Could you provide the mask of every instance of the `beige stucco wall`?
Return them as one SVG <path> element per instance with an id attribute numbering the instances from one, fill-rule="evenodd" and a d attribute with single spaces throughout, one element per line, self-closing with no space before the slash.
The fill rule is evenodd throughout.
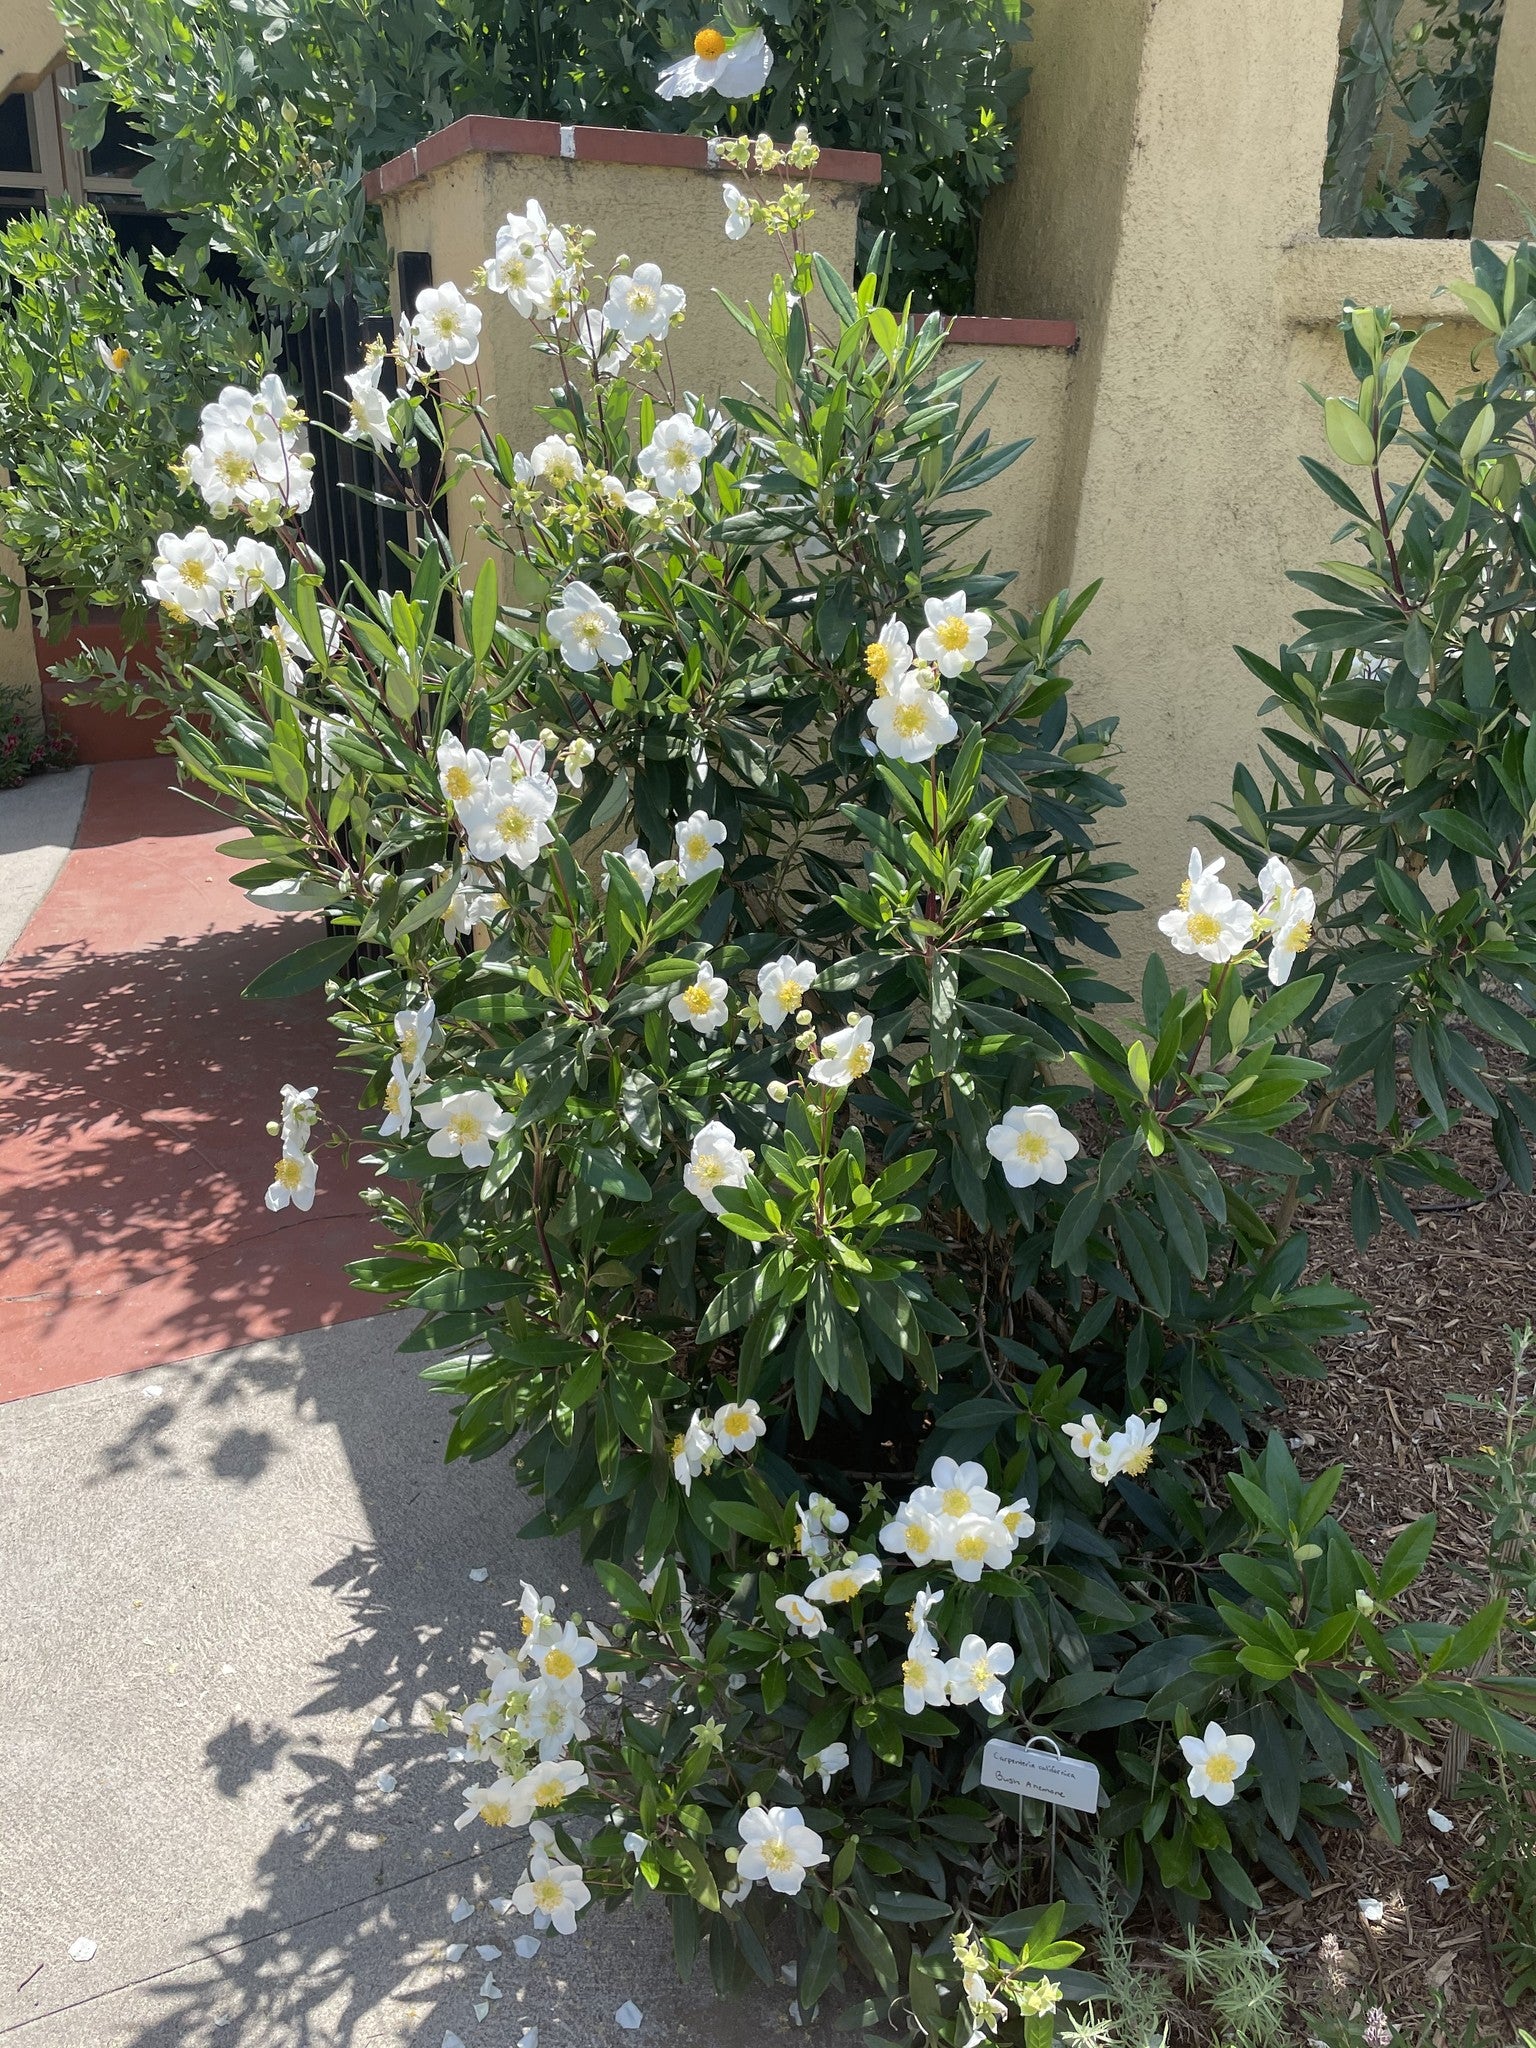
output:
<path id="1" fill-rule="evenodd" d="M 10 629 L 0 626 L 0 685 L 22 687 L 36 701 L 39 688 L 39 674 L 29 618 L 24 599 L 17 626 Z M 20 566 L 16 558 L 8 549 L 0 545 L 0 572 L 19 582 L 21 575 Z"/>
<path id="2" fill-rule="evenodd" d="M 948 345 L 940 357 L 943 365 L 975 363 L 979 368 L 964 394 L 968 406 L 992 386 L 982 421 L 995 444 L 1027 437 L 1033 444 L 1015 464 L 976 493 L 976 500 L 991 517 L 962 547 L 961 552 L 986 553 L 988 568 L 1015 574 L 1004 602 L 1020 609 L 1039 604 L 1059 586 L 1053 579 L 1052 528 L 1054 498 L 1062 464 L 1068 393 L 1077 358 L 1061 348 L 966 343 Z"/>
<path id="3" fill-rule="evenodd" d="M 65 58 L 64 35 L 48 0 L 4 0 L 0 7 L 0 97 L 14 90 L 30 90 Z"/>
<path id="4" fill-rule="evenodd" d="M 995 198 L 984 227 L 983 311 L 1076 317 L 1084 342 L 1067 387 L 1059 472 L 1046 551 L 1048 580 L 1079 586 L 1103 576 L 1104 588 L 1083 625 L 1092 652 L 1079 664 L 1084 712 L 1118 714 L 1127 809 L 1116 817 L 1122 853 L 1137 865 L 1149 907 L 1134 937 L 1141 948 L 1182 872 L 1194 814 L 1224 805 L 1235 760 L 1257 762 L 1260 689 L 1231 651 L 1237 642 L 1269 653 L 1297 632 L 1286 571 L 1325 556 L 1338 516 L 1298 466 L 1302 452 L 1328 459 L 1317 409 L 1302 386 L 1353 391 L 1335 324 L 1345 295 L 1446 321 L 1419 358 L 1430 373 L 1458 383 L 1477 332 L 1437 284 L 1470 274 L 1466 243 L 1318 242 L 1319 194 L 1342 0 L 1296 0 L 1269 8 L 1205 0 L 1036 0 L 1019 176 Z"/>
<path id="5" fill-rule="evenodd" d="M 1509 152 L 1512 148 L 1536 156 L 1536 0 L 1507 0 L 1497 56 L 1482 175 L 1474 215 L 1474 233 L 1480 237 L 1519 237 L 1525 230 L 1525 207 L 1536 213 L 1536 164 L 1524 163 Z"/>

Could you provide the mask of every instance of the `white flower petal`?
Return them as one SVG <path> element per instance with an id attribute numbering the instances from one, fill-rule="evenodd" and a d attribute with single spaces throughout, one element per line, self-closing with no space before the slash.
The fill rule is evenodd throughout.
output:
<path id="1" fill-rule="evenodd" d="M 1426 1811 L 1426 1817 L 1432 1826 L 1439 1832 L 1447 1834 L 1454 1831 L 1455 1825 L 1453 1820 L 1433 1807 Z"/>
<path id="2" fill-rule="evenodd" d="M 460 1942 L 447 1945 L 444 1952 L 445 1960 L 450 1964 L 459 1962 L 467 1952 L 467 1944 Z"/>
<path id="3" fill-rule="evenodd" d="M 1362 1898 L 1357 1900 L 1357 1909 L 1362 1920 L 1370 1924 L 1378 1924 L 1384 1919 L 1385 1907 L 1380 1900 L 1373 1898 Z"/>
<path id="4" fill-rule="evenodd" d="M 396 1789 L 397 1781 L 393 1773 L 386 1769 L 377 1773 L 375 1783 L 379 1791 L 387 1794 L 392 1792 Z"/>
<path id="5" fill-rule="evenodd" d="M 615 2015 L 616 2022 L 621 2028 L 629 2031 L 638 2030 L 643 2023 L 643 2013 L 632 2001 L 626 2001 L 618 2009 Z"/>
<path id="6" fill-rule="evenodd" d="M 468 1576 L 471 1581 L 477 1583 L 484 1582 L 488 1577 L 488 1569 L 484 1567 L 477 1567 L 470 1570 Z"/>
<path id="7" fill-rule="evenodd" d="M 1435 1890 L 1438 1895 L 1443 1895 L 1450 1885 L 1450 1879 L 1445 1874 L 1441 1873 L 1430 1876 L 1427 1880 L 1427 1884 Z"/>
<path id="8" fill-rule="evenodd" d="M 387 1717 L 379 1716 L 372 1722 L 372 1732 L 379 1733 L 387 1731 L 390 1725 Z"/>
<path id="9" fill-rule="evenodd" d="M 475 1909 L 473 1903 L 462 1899 L 457 1899 L 450 1905 L 449 1912 L 450 1921 L 455 1924 L 459 1924 L 471 1917 Z"/>
<path id="10" fill-rule="evenodd" d="M 536 2024 L 525 2028 L 519 2038 L 517 2048 L 538 2048 L 539 2040 L 539 2030 Z"/>
<path id="11" fill-rule="evenodd" d="M 527 1934 L 518 1937 L 514 1944 L 515 1953 L 524 1960 L 532 1959 L 538 1953 L 542 1945 L 539 1937 Z"/>
<path id="12" fill-rule="evenodd" d="M 70 1946 L 69 1953 L 71 1960 L 82 1963 L 91 1961 L 97 1951 L 97 1943 L 89 1937 L 82 1937 L 75 1940 Z"/>
<path id="13" fill-rule="evenodd" d="M 476 1956 L 483 1961 L 492 1962 L 502 1956 L 503 1951 L 494 1944 L 486 1943 L 476 1945 Z"/>

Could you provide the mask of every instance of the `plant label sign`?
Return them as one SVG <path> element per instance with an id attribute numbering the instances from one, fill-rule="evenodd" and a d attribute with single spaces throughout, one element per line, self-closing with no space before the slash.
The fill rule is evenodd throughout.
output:
<path id="1" fill-rule="evenodd" d="M 1098 1767 L 1091 1762 L 1059 1755 L 1048 1749 L 1027 1747 L 1000 1739 L 992 1739 L 984 1747 L 980 1782 L 988 1788 L 1086 1812 L 1095 1812 L 1099 1801 L 1100 1777 Z"/>

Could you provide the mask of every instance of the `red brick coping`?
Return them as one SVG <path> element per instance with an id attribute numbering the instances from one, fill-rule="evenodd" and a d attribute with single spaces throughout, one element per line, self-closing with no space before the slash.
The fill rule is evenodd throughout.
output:
<path id="1" fill-rule="evenodd" d="M 567 130 L 572 145 L 562 153 L 562 126 L 557 122 L 472 114 L 461 118 L 368 174 L 364 182 L 367 195 L 375 203 L 470 154 L 515 155 L 558 158 L 564 153 L 580 161 L 709 170 L 709 145 L 704 137 L 578 124 Z M 873 152 L 826 149 L 809 175 L 814 179 L 869 185 L 880 183 L 881 158 Z"/>
<path id="2" fill-rule="evenodd" d="M 1003 346 L 1073 350 L 1078 346 L 1079 335 L 1076 322 L 1064 319 L 970 315 L 955 317 L 949 326 L 948 339 L 952 345 Z"/>

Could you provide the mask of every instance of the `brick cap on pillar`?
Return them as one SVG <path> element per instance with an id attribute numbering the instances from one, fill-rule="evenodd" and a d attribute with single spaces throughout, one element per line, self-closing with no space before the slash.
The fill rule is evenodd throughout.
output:
<path id="1" fill-rule="evenodd" d="M 1073 320 L 1051 318 L 967 315 L 954 317 L 947 328 L 947 341 L 954 346 L 991 346 L 1075 350 L 1079 341 L 1078 327 Z"/>
<path id="2" fill-rule="evenodd" d="M 714 169 L 706 137 L 659 133 L 653 131 L 578 125 L 565 131 L 575 144 L 561 151 L 561 123 L 484 115 L 465 116 L 367 174 L 363 189 L 375 204 L 456 161 L 473 154 L 557 158 L 574 156 L 575 160 L 706 171 Z M 863 185 L 879 184 L 882 159 L 874 152 L 826 149 L 808 175 L 814 180 Z"/>

